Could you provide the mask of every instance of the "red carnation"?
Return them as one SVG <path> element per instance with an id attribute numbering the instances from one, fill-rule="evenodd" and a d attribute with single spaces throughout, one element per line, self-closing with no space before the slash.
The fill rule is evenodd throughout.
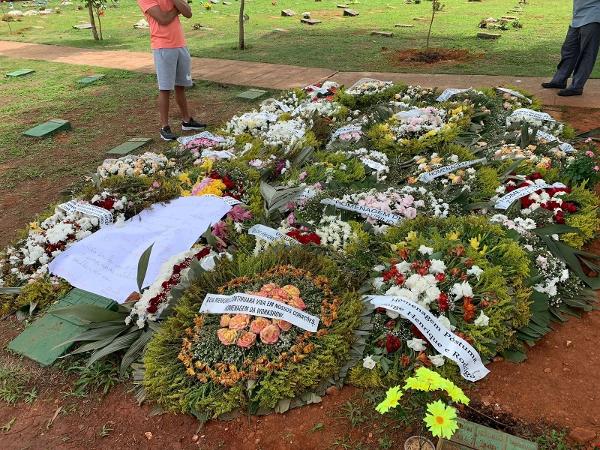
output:
<path id="1" fill-rule="evenodd" d="M 445 273 L 438 273 L 435 275 L 435 279 L 439 282 L 441 282 L 445 281 L 446 277 Z"/>
<path id="2" fill-rule="evenodd" d="M 399 338 L 398 337 L 391 334 L 388 334 L 386 337 L 385 347 L 387 352 L 389 353 L 393 353 L 398 350 L 401 346 L 401 342 Z"/>
<path id="3" fill-rule="evenodd" d="M 438 299 L 438 306 L 441 312 L 444 312 L 448 310 L 449 306 L 449 298 L 447 294 L 443 292 L 439 294 Z"/>

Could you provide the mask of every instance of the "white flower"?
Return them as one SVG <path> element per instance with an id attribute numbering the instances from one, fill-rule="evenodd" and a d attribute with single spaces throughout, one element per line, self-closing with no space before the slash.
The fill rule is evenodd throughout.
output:
<path id="1" fill-rule="evenodd" d="M 474 265 L 469 269 L 467 270 L 467 274 L 469 275 L 473 275 L 479 280 L 481 275 L 484 271 L 479 266 L 475 265 Z"/>
<path id="2" fill-rule="evenodd" d="M 442 326 L 451 331 L 453 331 L 457 328 L 452 325 L 447 317 L 443 315 L 438 316 L 438 320 Z"/>
<path id="3" fill-rule="evenodd" d="M 435 367 L 440 367 L 444 365 L 445 361 L 443 355 L 439 354 L 435 355 L 433 355 L 429 356 L 429 359 Z"/>
<path id="4" fill-rule="evenodd" d="M 410 271 L 411 267 L 411 265 L 410 263 L 406 261 L 402 261 L 395 266 L 398 271 L 403 274 L 405 274 Z"/>
<path id="5" fill-rule="evenodd" d="M 475 325 L 479 327 L 483 327 L 488 326 L 489 322 L 489 317 L 485 315 L 486 314 L 482 311 L 480 311 L 480 315 L 475 319 L 474 324 Z"/>
<path id="6" fill-rule="evenodd" d="M 376 277 L 378 278 L 374 278 L 372 282 L 373 287 L 377 290 L 381 289 L 383 287 L 384 283 L 383 277 Z"/>
<path id="7" fill-rule="evenodd" d="M 428 288 L 437 284 L 437 281 L 433 275 L 429 274 L 424 276 L 417 274 L 413 274 L 407 279 L 405 283 L 407 287 L 417 295 L 425 292 Z"/>
<path id="8" fill-rule="evenodd" d="M 431 255 L 433 252 L 433 248 L 425 246 L 426 245 L 421 245 L 417 251 L 423 255 Z"/>
<path id="9" fill-rule="evenodd" d="M 370 355 L 367 355 L 363 360 L 363 367 L 370 370 L 374 369 L 376 365 L 376 363 Z"/>
<path id="10" fill-rule="evenodd" d="M 431 260 L 431 265 L 429 269 L 429 272 L 435 274 L 440 273 L 444 273 L 446 269 L 446 266 L 444 262 L 440 260 L 434 259 Z"/>
<path id="11" fill-rule="evenodd" d="M 562 282 L 563 282 L 569 279 L 570 276 L 569 271 L 568 269 L 564 269 L 561 271 L 560 280 Z"/>
<path id="12" fill-rule="evenodd" d="M 425 350 L 426 348 L 426 341 L 417 338 L 413 338 L 413 339 L 407 341 L 406 343 L 408 347 L 416 352 L 420 352 Z"/>
<path id="13" fill-rule="evenodd" d="M 391 286 L 385 293 L 385 295 L 401 297 L 401 298 L 415 302 L 418 300 L 418 295 L 411 290 L 397 286 Z"/>
<path id="14" fill-rule="evenodd" d="M 374 267 L 373 270 L 377 272 L 383 272 L 381 271 L 385 270 L 385 266 L 383 265 L 378 265 Z"/>
<path id="15" fill-rule="evenodd" d="M 455 283 L 452 288 L 451 292 L 454 296 L 454 300 L 458 300 L 464 297 L 471 297 L 473 296 L 473 292 L 471 287 L 469 283 L 465 281 L 466 282 L 460 283 L 462 284 Z"/>

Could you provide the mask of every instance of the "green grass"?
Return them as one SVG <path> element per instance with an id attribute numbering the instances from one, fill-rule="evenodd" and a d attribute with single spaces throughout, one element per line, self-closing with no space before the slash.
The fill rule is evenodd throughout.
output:
<path id="1" fill-rule="evenodd" d="M 520 15 L 523 29 L 505 31 L 499 41 L 485 41 L 475 38 L 481 18 L 504 16 L 517 4 L 518 0 L 488 0 L 481 2 L 446 0 L 444 11 L 437 16 L 433 32 L 432 47 L 467 49 L 481 55 L 465 63 L 411 67 L 393 62 L 391 56 L 395 50 L 424 47 L 428 23 L 414 18 L 427 18 L 432 4 L 426 0 L 418 4 L 406 4 L 401 0 L 362 0 L 350 6 L 361 13 L 357 18 L 343 18 L 341 9 L 335 7 L 341 0 L 278 0 L 274 6 L 270 0 L 248 0 L 247 41 L 250 49 L 242 52 L 236 50 L 238 2 L 214 5 L 210 11 L 204 9 L 200 0 L 194 0 L 192 20 L 182 19 L 190 50 L 194 56 L 234 59 L 330 68 L 340 70 L 398 71 L 545 76 L 552 74 L 559 57 L 560 49 L 571 15 L 572 2 L 563 0 L 531 0 Z M 135 30 L 132 25 L 143 17 L 134 0 L 127 0 L 107 10 L 103 20 L 104 42 L 93 42 L 90 30 L 73 30 L 72 25 L 89 21 L 86 10 L 77 10 L 78 1 L 61 9 L 60 15 L 25 17 L 22 21 L 11 23 L 12 35 L 6 23 L 0 23 L 0 39 L 6 39 L 83 47 L 146 51 L 149 47 L 148 30 Z M 316 26 L 301 25 L 298 16 L 305 11 L 312 12 L 313 17 L 324 21 Z M 394 31 L 394 38 L 369 36 L 372 30 Z M 280 16 L 281 9 L 293 9 L 298 15 L 286 18 Z M 198 23 L 213 30 L 193 30 L 192 26 Z M 397 23 L 412 24 L 415 28 L 393 28 Z M 274 33 L 273 28 L 282 28 L 289 31 Z M 50 6 L 57 6 L 60 0 L 50 0 Z M 600 78 L 600 64 L 593 74 Z"/>
<path id="2" fill-rule="evenodd" d="M 22 401 L 28 403 L 33 403 L 37 397 L 37 389 L 34 387 L 30 387 L 31 378 L 27 371 L 18 365 L 10 363 L 2 362 L 0 364 L 0 400 L 9 404 L 14 404 Z"/>

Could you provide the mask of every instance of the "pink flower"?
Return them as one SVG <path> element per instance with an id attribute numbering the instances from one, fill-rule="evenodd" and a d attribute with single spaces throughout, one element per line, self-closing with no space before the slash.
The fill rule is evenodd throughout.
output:
<path id="1" fill-rule="evenodd" d="M 278 341 L 280 334 L 280 330 L 278 326 L 271 324 L 264 328 L 260 333 L 260 338 L 263 343 L 268 344 L 274 344 Z"/>
<path id="2" fill-rule="evenodd" d="M 238 204 L 233 207 L 227 215 L 235 222 L 240 222 L 252 219 L 252 213 L 241 205 Z"/>
<path id="3" fill-rule="evenodd" d="M 222 221 L 218 221 L 212 228 L 212 233 L 216 238 L 225 239 L 227 238 L 227 226 L 226 222 Z"/>
<path id="4" fill-rule="evenodd" d="M 219 340 L 223 345 L 228 346 L 234 344 L 236 340 L 237 336 L 237 331 L 232 329 L 226 328 L 220 328 L 217 332 L 217 336 Z"/>
<path id="5" fill-rule="evenodd" d="M 414 219 L 417 215 L 417 211 L 415 208 L 412 207 L 406 208 L 403 215 L 409 219 Z"/>
<path id="6" fill-rule="evenodd" d="M 600 166 L 597 165 L 593 167 L 593 170 L 597 172 L 598 171 L 600 170 Z"/>
<path id="7" fill-rule="evenodd" d="M 229 321 L 228 325 L 230 329 L 236 330 L 240 330 L 244 329 L 248 326 L 250 317 L 249 315 L 241 314 L 236 314 L 236 315 L 232 317 Z"/>
<path id="8" fill-rule="evenodd" d="M 401 202 L 403 206 L 407 207 L 411 206 L 414 202 L 414 197 L 410 195 L 405 196 L 407 197 L 402 198 Z"/>
<path id="9" fill-rule="evenodd" d="M 155 189 L 160 187 L 160 183 L 158 181 L 154 181 L 152 184 L 152 187 L 155 188 Z"/>
<path id="10" fill-rule="evenodd" d="M 237 346 L 241 347 L 242 348 L 249 348 L 255 343 L 257 335 L 255 333 L 249 332 L 245 332 L 238 338 L 237 342 Z"/>
<path id="11" fill-rule="evenodd" d="M 303 181 L 307 176 L 308 175 L 306 171 L 303 171 L 303 172 L 299 174 L 299 181 Z"/>
<path id="12" fill-rule="evenodd" d="M 282 331 L 286 332 L 290 330 L 292 326 L 293 325 L 289 322 L 282 320 L 274 320 L 274 322 Z"/>
<path id="13" fill-rule="evenodd" d="M 591 158 L 592 157 L 594 157 L 594 152 L 593 152 L 589 150 L 585 152 L 585 155 Z"/>
<path id="14" fill-rule="evenodd" d="M 303 310 L 307 307 L 306 306 L 303 300 L 299 297 L 294 297 L 287 301 L 289 306 L 291 306 L 298 309 Z"/>
<path id="15" fill-rule="evenodd" d="M 292 226 L 296 223 L 296 219 L 294 214 L 293 212 L 289 214 L 286 220 L 288 225 Z"/>
<path id="16" fill-rule="evenodd" d="M 253 320 L 250 324 L 250 331 L 254 333 L 259 334 L 266 327 L 270 325 L 271 325 L 271 321 L 266 318 L 262 317 L 257 317 L 257 318 Z"/>
<path id="17" fill-rule="evenodd" d="M 231 317 L 230 315 L 226 314 L 224 315 L 222 315 L 220 319 L 220 326 L 223 327 L 228 327 Z"/>

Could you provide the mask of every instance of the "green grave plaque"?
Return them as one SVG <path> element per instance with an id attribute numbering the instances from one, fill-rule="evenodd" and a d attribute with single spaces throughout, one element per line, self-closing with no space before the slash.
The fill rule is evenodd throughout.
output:
<path id="1" fill-rule="evenodd" d="M 250 89 L 248 90 L 243 92 L 237 95 L 238 98 L 240 98 L 248 100 L 255 100 L 267 94 L 267 91 L 256 89 Z"/>
<path id="2" fill-rule="evenodd" d="M 64 314 L 59 315 L 52 312 L 58 309 L 78 304 L 94 305 L 107 309 L 111 309 L 117 305 L 114 301 L 80 289 L 73 289 L 53 306 L 49 308 L 47 312 L 36 320 L 19 335 L 9 343 L 8 348 L 12 351 L 25 356 L 45 366 L 51 365 L 57 359 L 68 350 L 71 344 L 62 344 L 66 341 L 75 337 L 83 331 L 82 324 L 74 317 L 70 317 Z"/>
<path id="3" fill-rule="evenodd" d="M 87 76 L 76 81 L 80 84 L 84 85 L 88 85 L 94 83 L 99 80 L 105 77 L 105 75 L 103 74 L 96 74 L 88 76 Z"/>
<path id="4" fill-rule="evenodd" d="M 133 138 L 106 152 L 111 155 L 120 156 L 124 156 L 131 153 L 140 148 L 152 142 L 152 138 L 138 138 Z"/>
<path id="5" fill-rule="evenodd" d="M 31 69 L 18 69 L 18 70 L 11 72 L 7 73 L 6 76 L 9 77 L 19 77 L 30 74 L 35 72 L 35 70 Z"/>
<path id="6" fill-rule="evenodd" d="M 451 440 L 440 439 L 437 446 L 437 450 L 538 450 L 537 444 L 478 424 L 458 418 L 459 428 Z"/>
<path id="7" fill-rule="evenodd" d="M 34 137 L 45 137 L 53 134 L 57 132 L 62 131 L 70 130 L 71 128 L 70 122 L 65 120 L 59 119 L 52 119 L 47 122 L 43 123 L 32 128 L 22 133 L 27 136 Z"/>

